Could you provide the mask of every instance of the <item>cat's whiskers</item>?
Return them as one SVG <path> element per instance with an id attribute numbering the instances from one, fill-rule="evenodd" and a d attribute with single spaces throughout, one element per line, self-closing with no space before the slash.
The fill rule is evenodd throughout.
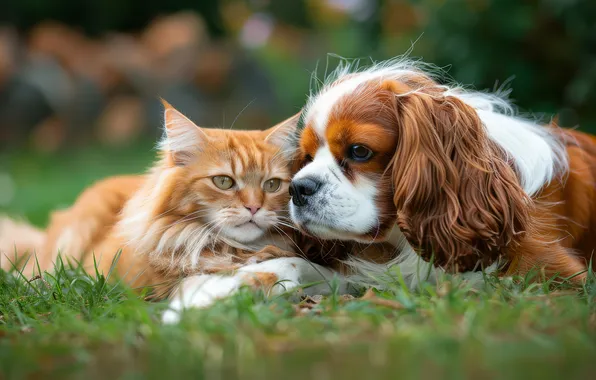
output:
<path id="1" fill-rule="evenodd" d="M 195 269 L 198 264 L 201 254 L 204 248 L 208 246 L 211 241 L 211 248 L 213 248 L 214 243 L 213 239 L 210 241 L 209 236 L 214 229 L 222 225 L 223 221 L 219 220 L 215 220 L 212 226 L 207 229 L 202 230 L 201 238 L 197 241 L 196 246 L 191 249 L 189 253 L 190 254 L 191 268 Z"/>
<path id="2" fill-rule="evenodd" d="M 212 221 L 185 232 L 187 228 L 192 226 L 192 223 L 176 234 L 178 236 L 172 236 L 171 240 L 175 239 L 173 246 L 169 247 L 171 258 L 171 264 L 174 265 L 176 260 L 176 253 L 180 254 L 178 259 L 185 267 L 185 261 L 190 259 L 191 263 L 194 250 L 199 248 L 199 254 L 204 247 L 202 244 L 200 248 L 191 242 L 197 239 L 196 237 L 192 238 L 186 237 L 183 235 L 197 232 L 199 237 L 202 237 L 203 233 L 212 225 L 216 223 L 216 221 Z"/>
<path id="3" fill-rule="evenodd" d="M 156 219 L 158 219 L 169 213 L 178 207 L 177 204 L 169 209 L 161 213 L 154 217 Z"/>
<path id="4" fill-rule="evenodd" d="M 298 229 L 294 223 L 290 219 L 283 216 L 278 215 L 277 218 L 277 223 L 292 229 L 297 230 L 299 230 Z"/>
<path id="5" fill-rule="evenodd" d="M 299 229 L 294 226 L 293 225 L 278 221 L 277 224 L 297 231 Z"/>
<path id="6" fill-rule="evenodd" d="M 236 115 L 236 116 L 231 125 L 229 129 L 232 130 L 235 124 L 238 119 L 242 114 L 256 99 L 256 98 L 252 100 Z M 224 120 L 224 126 L 225 124 L 225 118 Z"/>
<path id="7" fill-rule="evenodd" d="M 296 255 L 305 259 L 306 260 L 308 260 L 308 256 L 306 254 L 294 240 L 290 235 L 282 229 L 277 226 L 273 226 L 278 232 L 286 236 L 288 239 L 294 246 L 299 252 L 296 252 Z"/>
<path id="8" fill-rule="evenodd" d="M 181 246 L 183 246 L 182 242 L 179 242 L 181 235 L 186 228 L 184 228 L 169 239 L 167 240 L 174 240 L 173 246 L 169 247 L 163 247 L 160 253 L 164 254 L 163 249 L 169 248 L 171 257 L 171 263 L 173 264 L 175 259 L 176 253 L 180 253 L 179 251 Z M 196 228 L 200 231 L 202 231 L 213 222 L 209 222 L 199 227 L 201 228 Z M 186 255 L 188 245 L 184 244 L 185 248 L 182 251 L 182 260 Z"/>
<path id="9" fill-rule="evenodd" d="M 199 219 L 203 217 L 204 216 L 208 215 L 209 211 L 207 210 L 199 210 L 197 211 L 186 215 L 180 219 L 178 219 L 171 223 L 161 228 L 161 229 L 157 232 L 162 233 L 168 229 L 182 223 L 189 223 Z M 204 211 L 204 214 L 199 213 Z"/>
<path id="10" fill-rule="evenodd" d="M 220 228 L 217 232 L 215 237 L 213 238 L 213 242 L 216 243 L 217 243 L 219 239 L 219 235 L 220 235 L 223 229 Z M 221 226 L 222 225 L 226 222 L 227 222 L 227 218 L 223 218 L 220 222 Z"/>

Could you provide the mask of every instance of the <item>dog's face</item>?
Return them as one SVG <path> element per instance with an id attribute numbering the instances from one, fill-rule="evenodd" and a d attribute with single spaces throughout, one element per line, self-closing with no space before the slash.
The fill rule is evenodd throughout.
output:
<path id="1" fill-rule="evenodd" d="M 329 99 L 321 99 L 310 107 L 304 121 L 305 126 L 300 138 L 298 156 L 302 167 L 293 179 L 291 187 L 292 201 L 290 205 L 290 213 L 295 223 L 307 233 L 326 239 L 353 240 L 363 242 L 382 241 L 395 223 L 396 218 L 391 179 L 391 173 L 387 170 L 396 150 L 398 138 L 390 105 L 393 101 L 391 92 L 380 89 L 378 85 L 364 85 L 352 95 L 342 95 L 341 101 L 329 107 Z M 340 83 L 334 91 L 344 91 Z"/>
<path id="2" fill-rule="evenodd" d="M 428 77 L 396 71 L 393 78 L 371 77 L 364 73 L 345 78 L 327 87 L 308 104 L 304 111 L 304 127 L 300 136 L 298 157 L 301 167 L 290 184 L 291 197 L 290 214 L 296 225 L 306 233 L 325 239 L 355 240 L 361 242 L 387 241 L 396 225 L 411 244 L 427 259 L 434 255 L 436 264 L 467 268 L 477 264 L 480 253 L 493 260 L 505 246 L 517 244 L 527 229 L 531 204 L 504 152 L 488 135 L 475 109 L 456 96 L 452 96 Z"/>

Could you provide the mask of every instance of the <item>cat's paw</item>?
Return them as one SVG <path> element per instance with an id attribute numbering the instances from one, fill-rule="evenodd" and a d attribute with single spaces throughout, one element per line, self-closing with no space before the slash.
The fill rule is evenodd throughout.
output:
<path id="1" fill-rule="evenodd" d="M 260 263 L 241 267 L 235 274 L 226 276 L 222 275 L 207 274 L 192 276 L 184 279 L 173 295 L 169 310 L 162 317 L 163 323 L 178 323 L 183 310 L 189 308 L 204 308 L 210 306 L 218 300 L 237 292 L 241 286 L 247 286 L 253 289 L 262 289 L 267 296 L 289 294 L 293 299 L 302 294 L 327 294 L 330 289 L 329 281 L 334 277 L 334 273 L 327 268 L 322 267 L 297 257 L 276 258 Z M 342 281 L 338 290 L 343 293 L 347 290 L 347 283 Z"/>
<path id="2" fill-rule="evenodd" d="M 184 279 L 177 290 L 174 293 L 168 309 L 162 316 L 162 322 L 165 324 L 174 324 L 180 321 L 182 312 L 186 309 L 193 308 L 205 308 L 214 304 L 217 300 L 228 296 L 238 290 L 242 284 L 241 278 L 233 276 L 207 275 L 198 275 Z"/>

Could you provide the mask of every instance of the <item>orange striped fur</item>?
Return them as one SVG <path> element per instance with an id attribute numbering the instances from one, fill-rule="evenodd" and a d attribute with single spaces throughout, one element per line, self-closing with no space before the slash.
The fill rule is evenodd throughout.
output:
<path id="1" fill-rule="evenodd" d="M 96 262 L 100 272 L 107 274 L 117 253 L 122 251 L 116 266 L 117 275 L 134 287 L 162 284 L 196 272 L 207 273 L 231 269 L 247 262 L 256 262 L 273 257 L 293 255 L 286 217 L 288 186 L 291 176 L 290 159 L 283 150 L 286 138 L 294 131 L 297 115 L 266 131 L 239 131 L 199 128 L 164 101 L 166 134 L 161 144 L 160 158 L 146 175 L 122 176 L 105 179 L 86 189 L 71 208 L 53 213 L 42 244 L 37 240 L 38 260 L 41 270 L 51 270 L 59 253 L 65 258 L 81 261 L 87 270 L 92 270 Z M 216 176 L 228 176 L 234 184 L 228 189 L 218 188 Z M 28 276 L 34 269 L 34 260 L 30 260 L 25 269 Z"/>

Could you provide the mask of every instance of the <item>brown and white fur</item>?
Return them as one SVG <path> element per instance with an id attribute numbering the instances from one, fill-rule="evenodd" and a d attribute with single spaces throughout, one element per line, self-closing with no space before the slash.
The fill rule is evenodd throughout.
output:
<path id="1" fill-rule="evenodd" d="M 387 262 L 373 263 L 364 256 L 351 258 L 351 263 L 356 272 L 369 273 L 397 265 L 413 286 L 417 281 L 413 273 L 430 273 L 431 278 L 444 271 L 459 272 L 496 271 L 499 261 L 507 263 L 507 271 L 524 275 L 535 267 L 548 276 L 560 275 L 580 282 L 586 275 L 587 265 L 596 246 L 596 138 L 579 132 L 547 127 L 515 115 L 510 103 L 498 96 L 439 84 L 425 69 L 425 65 L 400 59 L 380 63 L 360 72 L 349 66 L 340 67 L 324 88 L 312 97 L 303 111 L 304 128 L 299 138 L 299 156 L 303 166 L 292 181 L 293 198 L 290 207 L 292 219 L 303 231 L 320 238 L 367 242 L 388 241 L 396 248 L 396 255 Z"/>

